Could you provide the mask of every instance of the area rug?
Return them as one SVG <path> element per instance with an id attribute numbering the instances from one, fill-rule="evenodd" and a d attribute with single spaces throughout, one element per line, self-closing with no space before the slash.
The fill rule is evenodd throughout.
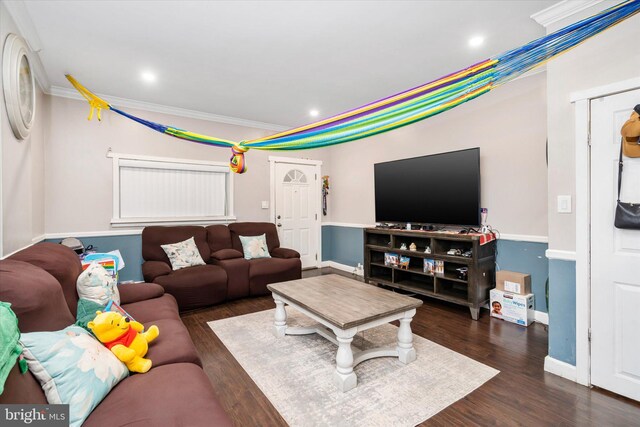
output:
<path id="1" fill-rule="evenodd" d="M 338 392 L 333 380 L 337 346 L 316 334 L 300 336 L 288 336 L 278 339 L 272 334 L 274 309 L 207 323 L 290 426 L 415 426 L 473 391 L 500 372 L 492 368 L 414 334 L 414 343 L 417 353 L 417 360 L 405 366 L 395 358 L 386 357 L 364 361 L 354 369 L 359 382 L 356 388 L 346 393 Z M 360 349 L 384 346 L 395 346 L 397 326 L 386 324 L 355 335 L 352 345 Z M 316 323 L 287 305 L 288 326 L 310 326 Z"/>

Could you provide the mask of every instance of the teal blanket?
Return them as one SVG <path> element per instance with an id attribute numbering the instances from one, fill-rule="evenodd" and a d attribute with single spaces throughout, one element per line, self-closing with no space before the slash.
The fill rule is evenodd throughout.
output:
<path id="1" fill-rule="evenodd" d="M 105 306 L 90 300 L 80 298 L 78 302 L 77 308 L 76 325 L 81 327 L 93 334 L 93 333 L 88 327 L 88 322 L 93 321 L 96 316 L 96 311 L 105 311 Z"/>

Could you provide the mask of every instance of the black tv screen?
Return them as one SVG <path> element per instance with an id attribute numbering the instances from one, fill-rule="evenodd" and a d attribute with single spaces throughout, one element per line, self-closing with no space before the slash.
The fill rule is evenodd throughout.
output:
<path id="1" fill-rule="evenodd" d="M 376 222 L 476 226 L 480 226 L 480 148 L 473 148 L 464 150 L 374 164 L 375 198 L 375 210 Z"/>

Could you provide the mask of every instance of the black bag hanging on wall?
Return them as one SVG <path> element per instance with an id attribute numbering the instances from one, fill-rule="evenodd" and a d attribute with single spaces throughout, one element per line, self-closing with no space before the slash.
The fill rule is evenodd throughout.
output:
<path id="1" fill-rule="evenodd" d="M 620 201 L 620 196 L 622 180 L 623 164 L 623 154 L 622 152 L 624 141 L 622 139 L 621 144 L 619 162 L 618 185 L 618 194 L 616 211 L 614 224 L 616 228 L 623 229 L 635 229 L 640 230 L 640 202 L 636 203 L 624 202 Z"/>

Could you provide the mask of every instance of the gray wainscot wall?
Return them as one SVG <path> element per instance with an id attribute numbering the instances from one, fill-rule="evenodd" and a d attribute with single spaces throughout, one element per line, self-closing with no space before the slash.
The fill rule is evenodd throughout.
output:
<path id="1" fill-rule="evenodd" d="M 549 355 L 555 359 L 574 365 L 576 348 L 575 331 L 575 261 L 548 260 L 545 256 L 547 243 L 530 242 L 501 239 L 498 242 L 498 252 L 497 261 L 499 269 L 515 271 L 531 274 L 533 292 L 535 296 L 536 311 L 548 314 L 551 326 L 549 330 Z M 322 260 L 335 262 L 344 266 L 354 267 L 359 263 L 363 263 L 363 229 L 359 227 L 324 225 L 322 229 Z M 119 281 L 143 280 L 141 269 L 143 261 L 141 253 L 141 234 L 135 232 L 129 235 L 100 236 L 96 237 L 77 236 L 86 246 L 91 245 L 101 253 L 119 249 L 125 260 L 126 267 L 120 272 Z M 550 307 L 547 307 L 545 285 L 549 277 L 549 293 Z M 58 242 L 62 239 L 49 239 L 47 241 Z"/>

